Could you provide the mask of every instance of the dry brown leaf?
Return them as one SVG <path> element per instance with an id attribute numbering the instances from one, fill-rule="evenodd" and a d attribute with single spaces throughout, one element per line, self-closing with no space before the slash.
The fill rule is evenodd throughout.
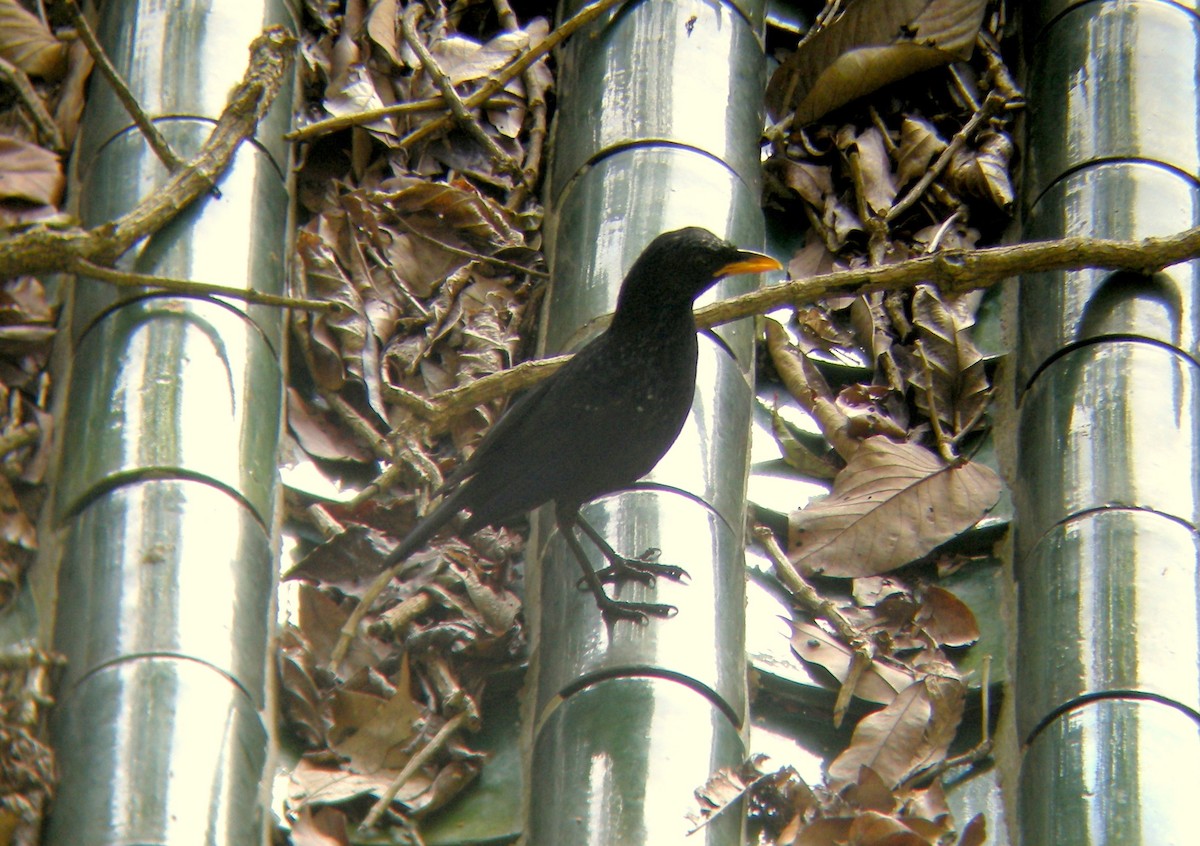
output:
<path id="1" fill-rule="evenodd" d="M 398 37 L 399 29 L 397 11 L 398 0 L 372 0 L 371 8 L 367 19 L 366 32 L 371 41 L 383 50 L 395 66 L 403 66 L 405 61 L 401 58 Z"/>
<path id="2" fill-rule="evenodd" d="M 915 760 L 905 776 L 910 776 L 944 760 L 955 737 L 963 715 L 966 692 L 966 686 L 960 679 L 943 675 L 929 674 L 922 680 L 932 709 L 924 736 L 925 746 L 923 759 Z"/>
<path id="3" fill-rule="evenodd" d="M 793 842 L 793 846 L 845 846 L 848 842 L 849 833 L 853 821 L 853 817 L 826 817 L 817 819 L 803 826 Z"/>
<path id="4" fill-rule="evenodd" d="M 803 279 L 842 269 L 846 267 L 830 251 L 825 243 L 810 228 L 805 246 L 796 252 L 788 264 L 788 276 L 792 279 Z"/>
<path id="5" fill-rule="evenodd" d="M 915 289 L 912 303 L 913 325 L 918 334 L 914 370 L 909 379 L 915 387 L 914 400 L 919 410 L 927 416 L 932 416 L 935 409 L 930 408 L 930 390 L 938 417 L 949 434 L 958 435 L 969 422 L 978 420 L 991 395 L 983 357 L 971 339 L 969 332 L 974 323 L 973 315 L 959 304 L 943 300 L 935 288 L 922 284 Z"/>
<path id="6" fill-rule="evenodd" d="M 900 404 L 898 397 L 887 386 L 852 384 L 842 389 L 835 402 L 847 419 L 847 431 L 853 438 L 861 440 L 878 435 L 883 435 L 893 439 L 902 440 L 908 436 L 907 425 L 891 416 L 894 409 L 903 419 L 907 419 L 907 408 Z"/>
<path id="7" fill-rule="evenodd" d="M 346 816 L 339 810 L 329 806 L 315 808 L 310 805 L 304 805 L 298 811 L 292 821 L 289 841 L 292 846 L 350 846 Z"/>
<path id="8" fill-rule="evenodd" d="M 958 846 L 982 846 L 987 840 L 987 834 L 986 819 L 982 813 L 975 815 L 964 828 L 958 842 Z"/>
<path id="9" fill-rule="evenodd" d="M 832 784 L 848 784 L 858 779 L 861 766 L 871 768 L 892 788 L 898 786 L 905 776 L 928 757 L 931 745 L 926 741 L 926 733 L 933 715 L 933 706 L 924 680 L 918 680 L 900 692 L 888 706 L 863 718 L 855 727 L 850 746 L 829 765 L 828 775 Z"/>
<path id="10" fill-rule="evenodd" d="M 86 92 L 87 82 L 94 64 L 94 60 L 82 41 L 75 41 L 68 49 L 68 70 L 65 78 L 59 87 L 58 98 L 54 113 L 54 118 L 66 147 L 70 149 L 73 145 L 86 100 Z"/>
<path id="11" fill-rule="evenodd" d="M 325 414 L 309 405 L 295 388 L 288 387 L 287 392 L 287 419 L 289 427 L 304 450 L 313 457 L 341 461 L 368 461 L 373 459 L 371 453 L 358 444 L 343 427 L 339 426 Z"/>
<path id="12" fill-rule="evenodd" d="M 848 675 L 853 654 L 849 647 L 817 625 L 803 621 L 792 621 L 793 633 L 791 644 L 794 653 L 804 661 L 823 667 L 840 682 L 844 682 Z M 883 661 L 875 661 L 862 673 L 853 693 L 859 698 L 881 704 L 887 704 L 893 701 L 898 692 L 913 684 L 914 676 L 911 671 Z"/>
<path id="13" fill-rule="evenodd" d="M 861 811 L 871 811 L 883 814 L 894 814 L 900 799 L 887 783 L 871 767 L 860 767 L 857 781 L 846 788 L 842 794 L 848 804 Z"/>
<path id="14" fill-rule="evenodd" d="M 854 153 L 854 167 L 857 173 L 856 184 L 870 212 L 879 217 L 885 216 L 892 206 L 898 192 L 897 182 L 892 172 L 890 157 L 881 132 L 874 125 L 854 136 L 852 132 L 852 127 L 847 126 L 838 136 L 839 145 L 842 149 Z"/>
<path id="15" fill-rule="evenodd" d="M 436 40 L 431 47 L 432 54 L 455 86 L 485 77 L 498 70 L 518 54 L 545 37 L 549 30 L 546 19 L 536 18 L 530 21 L 523 30 L 501 32 L 484 44 L 460 34 L 450 36 Z M 519 77 L 514 84 L 519 91 Z"/>
<path id="16" fill-rule="evenodd" d="M 0 57 L 4 58 L 31 76 L 56 79 L 65 71 L 67 48 L 45 26 L 40 19 L 25 10 L 17 0 L 0 0 Z"/>
<path id="17" fill-rule="evenodd" d="M 347 760 L 347 766 L 351 771 L 368 774 L 388 769 L 399 770 L 410 756 L 405 746 L 413 734 L 413 725 L 421 716 L 421 709 L 412 699 L 411 692 L 406 685 L 397 689 L 394 695 L 386 699 L 357 691 L 341 689 L 334 693 L 334 711 L 337 721 L 331 732 L 331 748 Z M 406 669 L 400 675 L 407 677 Z"/>
<path id="18" fill-rule="evenodd" d="M 698 811 L 689 812 L 687 816 L 693 827 L 693 831 L 700 828 L 735 803 L 741 800 L 746 793 L 764 780 L 779 778 L 780 773 L 763 773 L 758 769 L 765 756 L 760 755 L 754 757 L 738 768 L 724 767 L 711 774 L 706 783 L 695 791 L 695 797 L 700 806 Z M 785 769 L 794 775 L 790 768 Z"/>
<path id="19" fill-rule="evenodd" d="M 873 811 L 866 811 L 855 818 L 849 830 L 849 842 L 857 846 L 936 846 L 936 840 L 932 841 L 916 833 L 901 820 L 889 815 Z"/>
<path id="20" fill-rule="evenodd" d="M 394 543 L 388 540 L 383 532 L 368 526 L 353 524 L 325 543 L 315 548 L 285 574 L 284 579 L 306 579 L 319 580 L 323 585 L 335 587 L 349 596 L 359 596 L 379 571 L 380 565 Z M 313 643 L 319 655 L 328 656 L 337 637 L 336 631 L 341 625 L 341 621 L 329 624 L 334 636 L 326 643 Z M 321 646 L 329 647 L 327 651 L 321 652 Z"/>
<path id="21" fill-rule="evenodd" d="M 803 126 L 842 105 L 917 72 L 969 57 L 987 5 L 986 0 L 850 0 L 841 16 L 806 39 L 772 76 L 767 93 L 767 104 L 773 118 L 778 121 L 787 110 L 795 108 L 795 126 Z"/>
<path id="22" fill-rule="evenodd" d="M 1012 141 L 1006 134 L 998 132 L 986 132 L 978 140 L 976 149 L 962 148 L 953 156 L 947 171 L 949 182 L 955 189 L 990 201 L 998 208 L 1006 213 L 1011 210 L 1014 196 L 1014 190 L 1009 172 L 1014 148 Z"/>
<path id="23" fill-rule="evenodd" d="M 343 77 L 334 89 L 333 84 L 322 104 L 325 110 L 333 117 L 346 117 L 392 105 L 390 96 L 384 96 L 387 91 L 371 71 L 363 65 L 356 63 L 348 67 Z M 380 117 L 368 123 L 359 124 L 385 144 L 390 143 L 400 137 L 392 117 Z"/>
<path id="24" fill-rule="evenodd" d="M 978 640 L 980 636 L 977 620 L 969 607 L 950 591 L 937 586 L 930 586 L 925 589 L 921 605 L 914 617 L 914 622 L 926 632 L 938 646 L 959 647 L 968 645 Z"/>
<path id="25" fill-rule="evenodd" d="M 60 157 L 56 154 L 39 146 L 6 136 L 0 136 L 0 200 L 20 200 L 40 205 L 56 206 L 61 199 L 65 184 L 65 178 Z"/>
<path id="26" fill-rule="evenodd" d="M 380 796 L 388 789 L 396 774 L 392 771 L 384 770 L 373 773 L 359 773 L 327 767 L 302 757 L 290 774 L 288 787 L 287 802 L 289 807 L 296 808 L 311 804 L 322 805 L 335 804 L 358 798 L 365 795 Z M 413 774 L 404 784 L 397 795 L 396 801 L 407 803 L 415 801 L 431 786 L 432 781 L 425 773 L 418 772 Z"/>
<path id="27" fill-rule="evenodd" d="M 298 741 L 302 749 L 317 749 L 325 746 L 325 722 L 322 705 L 323 696 L 314 679 L 314 667 L 310 648 L 296 628 L 288 626 L 281 631 L 278 667 L 279 709 L 283 717 L 283 724 L 291 737 Z"/>
<path id="28" fill-rule="evenodd" d="M 856 604 L 863 608 L 869 608 L 893 596 L 908 596 L 908 590 L 904 584 L 889 576 L 874 576 L 853 579 L 852 591 Z"/>
<path id="29" fill-rule="evenodd" d="M 903 813 L 906 819 L 931 821 L 939 826 L 938 830 L 943 833 L 947 831 L 951 812 L 945 793 L 942 780 L 934 780 L 927 788 L 913 790 L 906 790 L 903 795 Z"/>
<path id="30" fill-rule="evenodd" d="M 360 297 L 338 258 L 334 245 L 321 231 L 328 228 L 319 217 L 296 234 L 297 268 L 305 295 L 339 303 L 343 308 L 338 316 L 321 316 L 314 321 L 312 331 L 305 339 L 310 369 L 320 385 L 327 390 L 335 392 L 341 389 L 346 379 L 345 360 L 359 358 L 365 344 L 366 322 Z"/>
<path id="31" fill-rule="evenodd" d="M 786 463 L 805 477 L 810 479 L 831 481 L 835 477 L 840 465 L 825 453 L 817 454 L 797 438 L 788 427 L 777 409 L 773 409 L 771 419 L 772 431 Z"/>
<path id="32" fill-rule="evenodd" d="M 896 153 L 897 173 L 897 183 L 902 186 L 915 181 L 925 174 L 931 162 L 948 146 L 934 126 L 925 119 L 911 115 L 905 117 L 901 124 L 901 134 L 899 147 Z"/>
<path id="33" fill-rule="evenodd" d="M 796 161 L 788 158 L 785 162 L 784 177 L 786 184 L 814 208 L 819 210 L 824 208 L 827 196 L 833 194 L 832 167 L 805 161 Z"/>
<path id="34" fill-rule="evenodd" d="M 898 444 L 878 435 L 863 442 L 837 477 L 831 494 L 792 514 L 789 523 L 789 557 L 799 567 L 808 572 L 848 578 L 881 574 L 923 557 L 939 545 L 971 527 L 997 502 L 1001 491 L 1000 480 L 992 469 L 972 461 L 949 466 L 927 448 L 911 443 Z"/>

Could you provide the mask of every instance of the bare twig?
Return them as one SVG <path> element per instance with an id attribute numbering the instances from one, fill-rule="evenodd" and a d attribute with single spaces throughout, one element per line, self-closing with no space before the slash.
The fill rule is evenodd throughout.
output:
<path id="1" fill-rule="evenodd" d="M 165 138 L 144 111 L 116 69 L 109 60 L 85 16 L 75 0 L 67 0 L 65 6 L 81 40 L 87 48 L 98 68 L 112 87 L 116 95 L 134 122 L 145 137 L 151 148 L 170 173 L 174 173 L 185 164 L 174 152 Z"/>
<path id="2" fill-rule="evenodd" d="M 456 124 L 480 145 L 500 168 L 510 173 L 518 173 L 520 168 L 496 143 L 483 129 L 464 104 L 449 77 L 416 32 L 415 24 L 424 9 L 416 5 L 414 15 L 404 14 L 399 15 L 404 40 L 416 54 L 424 69 L 440 92 Z"/>
<path id="3" fill-rule="evenodd" d="M 198 155 L 170 177 L 166 183 L 141 200 L 135 208 L 116 220 L 88 230 L 39 226 L 0 240 L 0 279 L 54 272 L 71 272 L 81 260 L 102 266 L 110 265 L 122 254 L 140 240 L 154 233 L 210 188 L 227 167 L 240 143 L 252 134 L 278 91 L 291 60 L 294 38 L 281 27 L 271 27 L 251 45 L 251 62 L 243 81 L 231 92 L 230 101 Z"/>
<path id="4" fill-rule="evenodd" d="M 33 443 L 40 437 L 41 429 L 36 423 L 30 422 L 22 425 L 0 436 L 0 458 L 5 457 L 11 452 Z"/>
<path id="5" fill-rule="evenodd" d="M 445 109 L 445 101 L 439 96 L 381 107 L 351 114 L 342 115 L 314 122 L 284 135 L 284 140 L 295 142 L 308 140 L 348 128 L 370 124 L 385 118 L 397 116 L 440 111 Z M 510 105 L 510 101 L 497 98 L 483 102 L 482 106 L 502 108 Z"/>
<path id="6" fill-rule="evenodd" d="M 892 223 L 908 210 L 946 169 L 956 153 L 964 147 L 983 124 L 1005 109 L 1006 103 L 1004 97 L 994 90 L 965 125 L 954 136 L 932 165 L 926 171 L 918 182 L 907 192 L 905 196 L 890 209 L 885 219 L 888 224 Z"/>
<path id="7" fill-rule="evenodd" d="M 360 832 L 374 827 L 390 805 L 401 787 L 444 746 L 450 738 L 465 727 L 471 718 L 470 711 L 462 711 L 446 722 L 422 749 L 409 760 L 403 769 L 383 793 L 360 825 Z"/>
<path id="8" fill-rule="evenodd" d="M 148 288 L 190 296 L 217 296 L 226 297 L 248 303 L 326 313 L 341 313 L 343 306 L 339 303 L 277 295 L 250 289 L 237 288 L 189 280 L 121 271 L 98 265 L 79 257 L 72 263 L 70 270 L 78 274 L 119 287 Z"/>
<path id="9" fill-rule="evenodd" d="M 928 416 L 940 456 L 949 465 L 954 465 L 957 461 L 958 457 L 954 450 L 954 442 L 947 434 L 941 422 L 935 389 L 935 381 L 934 368 L 927 355 L 922 343 L 918 341 L 916 345 L 916 357 L 920 360 L 925 381 L 924 388 L 925 400 L 929 411 Z"/>
<path id="10" fill-rule="evenodd" d="M 861 675 L 873 663 L 875 652 L 871 639 L 851 623 L 833 602 L 821 596 L 817 591 L 794 567 L 769 528 L 757 524 L 753 531 L 754 537 L 769 557 L 779 578 L 791 593 L 793 599 L 812 615 L 828 622 L 845 645 L 852 650 L 852 659 L 847 677 L 840 686 L 833 712 L 835 727 L 840 726 Z"/>
<path id="11" fill-rule="evenodd" d="M 526 145 L 526 155 L 522 170 L 522 180 L 506 201 L 505 206 L 514 211 L 519 210 L 530 193 L 534 190 L 540 176 L 541 164 L 547 132 L 547 120 L 546 85 L 541 81 L 543 77 L 534 71 L 535 64 L 522 73 L 527 103 L 531 119 Z M 507 0 L 493 0 L 501 25 L 510 32 L 519 31 L 520 27 L 518 19 Z"/>
<path id="12" fill-rule="evenodd" d="M 512 59 L 484 82 L 481 87 L 463 101 L 466 108 L 476 108 L 503 89 L 508 82 L 546 55 L 569 36 L 626 0 L 597 0 L 581 10 L 553 31 L 543 40 Z M 409 147 L 446 129 L 452 120 L 448 115 L 424 124 L 399 142 L 400 147 Z"/>
<path id="13" fill-rule="evenodd" d="M 56 152 L 61 153 L 65 152 L 66 144 L 52 115 L 48 112 L 33 86 L 27 74 L 20 68 L 0 57 L 0 78 L 10 85 L 27 111 L 37 130 L 38 138 Z"/>
<path id="14" fill-rule="evenodd" d="M 380 573 L 368 586 L 355 607 L 339 631 L 339 636 L 331 653 L 330 662 L 332 667 L 339 667 L 345 657 L 353 640 L 357 636 L 360 625 L 372 606 L 393 579 L 409 566 L 408 561 L 401 561 Z"/>
<path id="15" fill-rule="evenodd" d="M 1168 236 L 1119 241 L 1078 236 L 1061 239 L 979 249 L 954 248 L 893 264 L 840 271 L 774 285 L 699 309 L 696 313 L 698 327 L 707 328 L 773 310 L 782 306 L 809 304 L 833 295 L 854 295 L 877 291 L 904 290 L 921 283 L 935 284 L 944 295 L 951 296 L 985 288 L 1018 275 L 1055 271 L 1075 271 L 1092 268 L 1150 274 L 1177 263 L 1200 257 L 1200 226 Z"/>

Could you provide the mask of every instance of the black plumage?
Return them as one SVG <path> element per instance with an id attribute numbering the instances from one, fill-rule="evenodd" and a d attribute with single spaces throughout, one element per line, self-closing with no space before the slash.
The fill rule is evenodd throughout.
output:
<path id="1" fill-rule="evenodd" d="M 673 612 L 671 606 L 614 600 L 604 591 L 601 580 L 683 575 L 680 569 L 619 556 L 579 515 L 579 508 L 589 500 L 628 487 L 652 469 L 678 436 L 693 403 L 698 351 L 697 332 L 693 316 L 693 300 L 724 276 L 778 269 L 780 264 L 767 256 L 743 250 L 705 230 L 692 227 L 662 234 L 653 240 L 634 263 L 622 285 L 612 323 L 549 378 L 519 398 L 483 438 L 471 456 L 445 481 L 442 501 L 422 519 L 385 560 L 392 568 L 422 547 L 462 509 L 471 512 L 460 533 L 467 534 L 485 526 L 503 522 L 553 501 L 557 523 L 580 565 L 605 619 L 644 619 L 646 614 L 665 616 Z M 579 527 L 602 551 L 611 565 L 599 575 L 592 570 L 574 533 Z"/>

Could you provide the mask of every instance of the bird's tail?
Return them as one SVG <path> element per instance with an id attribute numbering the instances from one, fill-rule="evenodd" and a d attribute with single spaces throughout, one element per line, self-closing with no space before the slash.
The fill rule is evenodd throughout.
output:
<path id="1" fill-rule="evenodd" d="M 449 522 L 461 509 L 460 501 L 466 488 L 460 485 L 442 498 L 441 502 L 421 519 L 386 558 L 381 569 L 385 569 L 394 567 L 425 546 L 432 537 Z"/>

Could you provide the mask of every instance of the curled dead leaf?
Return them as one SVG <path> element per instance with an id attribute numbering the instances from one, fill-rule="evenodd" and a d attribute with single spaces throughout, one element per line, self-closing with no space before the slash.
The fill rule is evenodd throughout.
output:
<path id="1" fill-rule="evenodd" d="M 944 300 L 932 286 L 921 285 L 913 292 L 913 325 L 917 332 L 916 354 L 910 381 L 916 389 L 914 399 L 918 409 L 928 416 L 937 415 L 944 429 L 951 435 L 959 435 L 969 425 L 979 420 L 990 398 L 990 387 L 983 357 L 971 338 L 969 330 L 974 324 L 974 315 L 960 303 Z"/>
<path id="2" fill-rule="evenodd" d="M 39 146 L 10 137 L 0 135 L 0 200 L 14 199 L 45 206 L 56 206 L 61 199 L 66 184 L 60 156 Z"/>
<path id="3" fill-rule="evenodd" d="M 987 5 L 986 0 L 850 0 L 841 16 L 803 41 L 794 54 L 777 69 L 768 86 L 767 105 L 773 119 L 778 121 L 788 109 L 795 109 L 794 125 L 802 126 L 847 103 L 915 73 L 970 56 Z"/>
<path id="4" fill-rule="evenodd" d="M 66 69 L 67 48 L 42 22 L 39 18 L 29 12 L 16 0 L 0 0 L 0 56 L 31 76 L 57 80 Z"/>

